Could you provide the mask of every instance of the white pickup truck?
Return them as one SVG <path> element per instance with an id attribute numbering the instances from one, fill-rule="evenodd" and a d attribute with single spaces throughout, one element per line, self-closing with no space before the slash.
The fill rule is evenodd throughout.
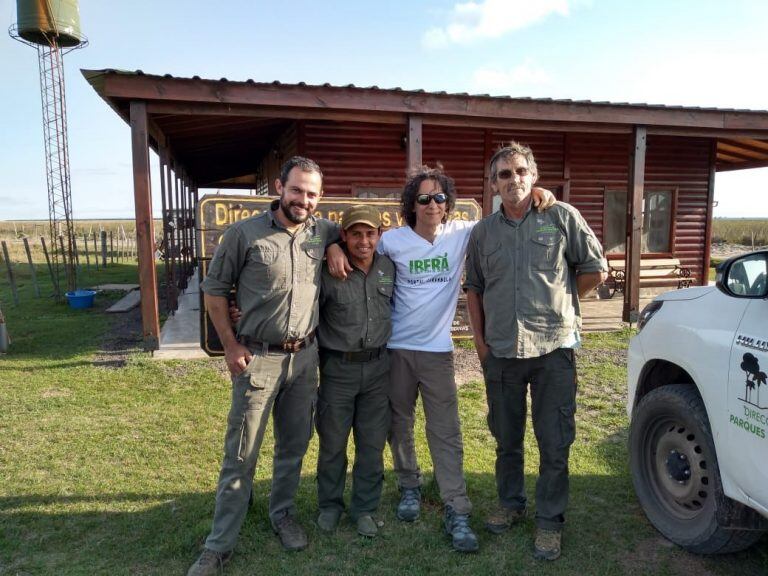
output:
<path id="1" fill-rule="evenodd" d="M 631 474 L 638 498 L 650 522 L 668 539 L 693 552 L 707 554 L 739 551 L 755 543 L 768 527 L 768 305 L 768 250 L 729 259 L 718 267 L 716 286 L 691 288 L 669 292 L 656 297 L 640 314 L 637 335 L 632 338 L 629 349 L 627 409 L 631 420 L 629 445 Z"/>

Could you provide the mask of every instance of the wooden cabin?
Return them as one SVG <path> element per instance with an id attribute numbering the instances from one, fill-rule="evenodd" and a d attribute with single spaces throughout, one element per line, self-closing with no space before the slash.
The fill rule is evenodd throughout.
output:
<path id="1" fill-rule="evenodd" d="M 175 282 L 179 288 L 194 268 L 195 245 L 194 224 L 195 207 L 200 189 L 249 189 L 261 193 L 271 192 L 282 161 L 297 153 L 317 160 L 323 171 L 326 196 L 397 197 L 409 167 L 440 162 L 456 182 L 460 196 L 475 199 L 487 215 L 495 206 L 488 184 L 488 161 L 499 144 L 515 139 L 532 147 L 539 167 L 539 183 L 579 209 L 603 243 L 608 258 L 625 260 L 624 320 L 633 320 L 639 311 L 640 262 L 652 258 L 674 258 L 691 271 L 694 284 L 706 284 L 710 249 L 715 172 L 768 166 L 768 111 L 756 111 L 583 101 L 498 97 L 345 86 L 244 82 L 153 75 L 112 70 L 82 70 L 85 77 L 102 98 L 131 126 L 144 337 L 147 349 L 157 348 L 159 332 L 157 279 L 153 262 L 151 193 L 163 195 L 164 241 L 182 246 L 173 251 L 181 260 Z M 161 190 L 150 190 L 149 146 L 160 155 Z"/>

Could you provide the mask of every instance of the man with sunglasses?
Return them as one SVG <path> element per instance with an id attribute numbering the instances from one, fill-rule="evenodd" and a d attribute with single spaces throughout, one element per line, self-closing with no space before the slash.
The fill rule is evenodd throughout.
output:
<path id="1" fill-rule="evenodd" d="M 486 528 L 497 535 L 526 516 L 523 457 L 527 389 L 530 384 L 532 419 L 540 456 L 539 477 L 536 488 L 536 528 L 534 555 L 537 559 L 554 560 L 560 556 L 562 527 L 568 498 L 568 457 L 575 433 L 576 381 L 574 350 L 579 344 L 580 314 L 578 300 L 605 279 L 607 267 L 599 241 L 576 208 L 560 202 L 542 214 L 531 211 L 531 189 L 538 176 L 536 163 L 531 149 L 514 142 L 499 150 L 490 161 L 491 189 L 502 197 L 501 210 L 483 219 L 470 234 L 465 287 L 475 345 L 484 371 L 489 409 L 489 427 L 497 442 L 496 477 L 499 506 L 487 519 Z"/>
<path id="2" fill-rule="evenodd" d="M 396 274 L 392 315 L 392 333 L 388 345 L 391 361 L 389 395 L 392 418 L 389 438 L 401 495 L 396 514 L 401 521 L 414 521 L 419 517 L 421 498 L 421 473 L 417 461 L 414 438 L 416 398 L 421 394 L 425 415 L 427 440 L 441 497 L 445 505 L 444 527 L 456 551 L 473 552 L 478 549 L 478 541 L 469 524 L 471 509 L 463 473 L 463 444 L 459 420 L 457 391 L 454 377 L 453 346 L 450 329 L 455 313 L 469 235 L 475 223 L 449 219 L 457 197 L 454 182 L 439 167 L 432 169 L 424 166 L 408 178 L 401 196 L 401 213 L 407 225 L 384 233 L 377 249 L 395 262 Z M 339 248 L 331 246 L 328 251 L 329 267 L 341 276 L 346 263 L 338 257 Z M 554 203 L 554 196 L 546 190 L 536 189 L 534 193 L 544 208 Z"/>

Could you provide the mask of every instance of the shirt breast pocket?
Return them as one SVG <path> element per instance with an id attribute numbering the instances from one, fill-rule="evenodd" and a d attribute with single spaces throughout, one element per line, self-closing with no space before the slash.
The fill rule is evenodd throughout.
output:
<path id="1" fill-rule="evenodd" d="M 255 245 L 251 247 L 249 258 L 249 264 L 253 272 L 252 276 L 258 287 L 265 289 L 280 287 L 285 283 L 285 277 L 283 264 L 279 252 L 275 247 Z"/>
<path id="2" fill-rule="evenodd" d="M 562 234 L 558 233 L 538 236 L 534 236 L 529 243 L 530 263 L 531 270 L 553 270 L 562 267 L 563 261 L 562 247 L 564 238 Z"/>
<path id="3" fill-rule="evenodd" d="M 391 316 L 391 304 L 393 293 L 393 285 L 389 284 L 390 285 L 378 285 L 376 291 L 375 298 L 380 316 L 383 319 L 389 319 Z"/>
<path id="4" fill-rule="evenodd" d="M 319 246 L 305 249 L 304 254 L 306 255 L 305 262 L 305 282 L 312 284 L 318 284 L 319 282 L 324 252 L 323 248 Z"/>
<path id="5" fill-rule="evenodd" d="M 492 279 L 501 276 L 505 268 L 509 266 L 510 262 L 504 262 L 504 257 L 501 243 L 484 245 L 481 251 L 481 265 L 483 273 L 486 279 Z"/>

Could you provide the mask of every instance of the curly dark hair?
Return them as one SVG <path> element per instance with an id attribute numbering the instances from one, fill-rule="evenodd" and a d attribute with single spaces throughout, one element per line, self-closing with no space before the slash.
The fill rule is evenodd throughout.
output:
<path id="1" fill-rule="evenodd" d="M 434 169 L 424 165 L 409 173 L 408 177 L 401 196 L 401 214 L 408 225 L 412 228 L 416 226 L 415 202 L 421 183 L 427 180 L 433 180 L 439 185 L 440 191 L 447 195 L 446 212 L 442 222 L 446 222 L 455 205 L 456 197 L 456 190 L 454 180 L 445 173 L 441 164 L 438 163 Z"/>

